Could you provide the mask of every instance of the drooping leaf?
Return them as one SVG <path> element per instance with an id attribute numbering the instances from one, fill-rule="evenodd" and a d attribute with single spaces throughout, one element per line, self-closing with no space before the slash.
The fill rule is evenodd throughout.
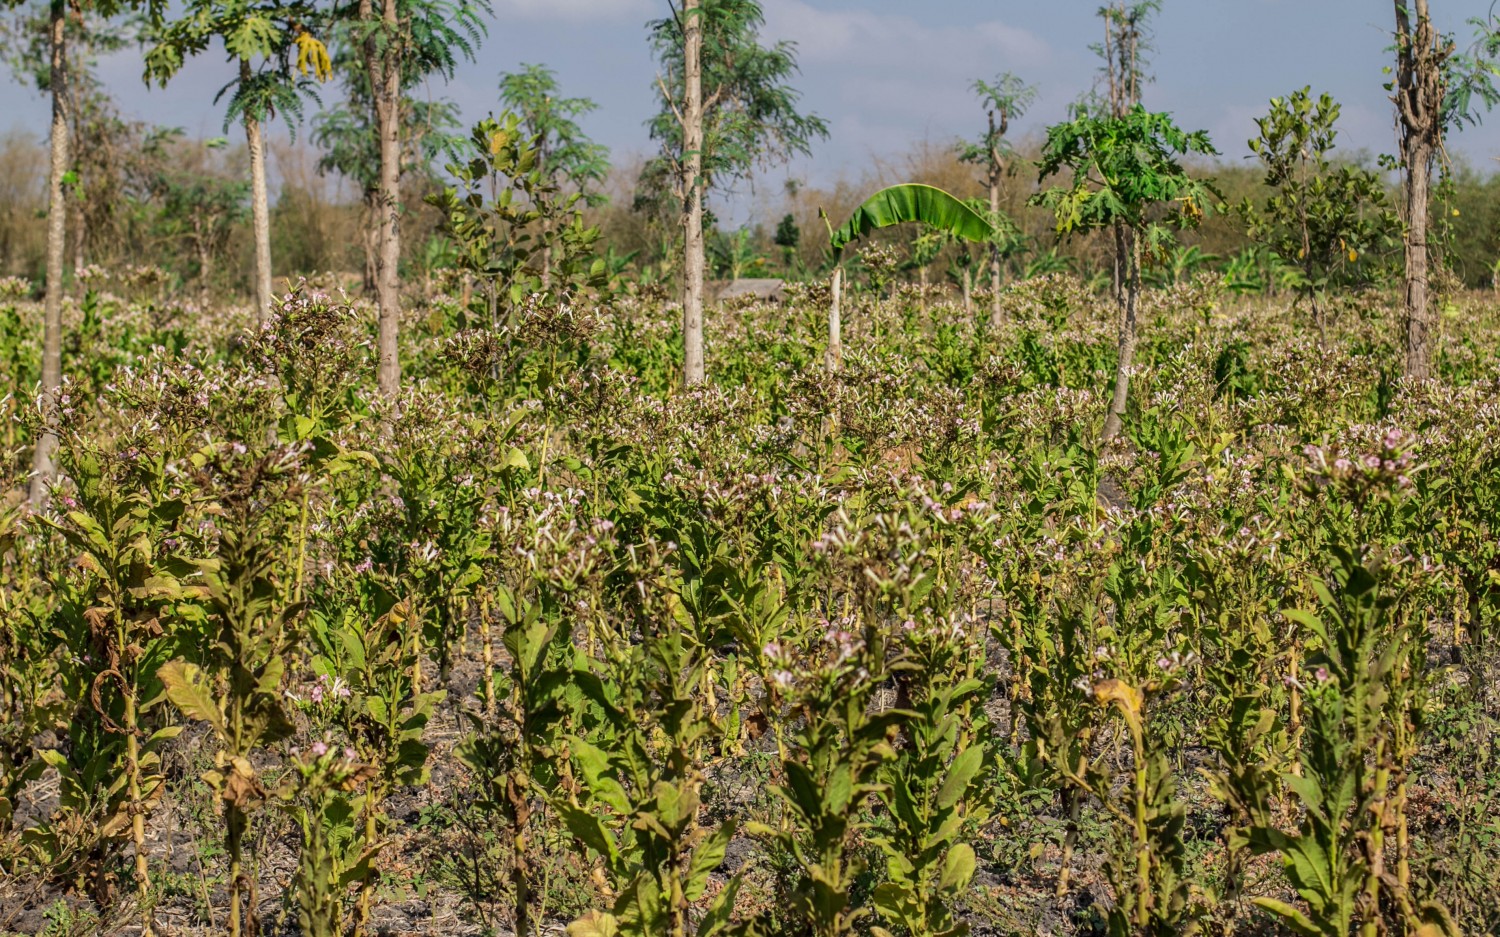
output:
<path id="1" fill-rule="evenodd" d="M 919 222 L 957 237 L 980 242 L 990 239 L 996 233 L 988 221 L 961 200 L 943 190 L 923 184 L 900 184 L 880 190 L 868 198 L 832 236 L 831 244 L 836 253 L 852 242 L 877 229 L 905 222 Z"/>

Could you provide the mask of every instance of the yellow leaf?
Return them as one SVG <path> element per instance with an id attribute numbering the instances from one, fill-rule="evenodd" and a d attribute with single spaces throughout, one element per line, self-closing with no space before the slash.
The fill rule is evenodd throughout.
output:
<path id="1" fill-rule="evenodd" d="M 331 60 L 326 45 L 303 29 L 298 32 L 296 39 L 298 50 L 297 68 L 304 75 L 311 73 L 320 81 L 325 81 L 332 76 Z"/>

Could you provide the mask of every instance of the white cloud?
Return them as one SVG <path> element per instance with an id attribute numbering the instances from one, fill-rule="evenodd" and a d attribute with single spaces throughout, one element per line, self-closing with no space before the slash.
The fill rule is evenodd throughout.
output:
<path id="1" fill-rule="evenodd" d="M 802 0 L 765 0 L 766 30 L 771 37 L 795 41 L 803 64 L 836 64 L 910 72 L 979 70 L 976 75 L 1038 66 L 1050 60 L 1051 52 L 1044 40 L 1029 31 L 992 19 L 961 26 L 929 26 L 910 16 L 854 10 L 821 10 Z"/>
<path id="2" fill-rule="evenodd" d="M 656 11 L 650 0 L 496 0 L 495 5 L 496 16 L 502 29 L 505 16 L 536 20 L 562 20 L 585 23 L 622 19 L 641 19 L 649 16 Z"/>
<path id="3" fill-rule="evenodd" d="M 836 150 L 843 154 L 861 150 L 877 155 L 903 151 L 915 138 L 943 139 L 973 131 L 980 112 L 971 88 L 973 81 L 1011 69 L 1039 84 L 1056 63 L 1048 43 L 1032 32 L 992 19 L 963 24 L 931 24 L 901 13 L 880 13 L 857 9 L 821 9 L 806 0 L 764 0 L 766 39 L 794 41 L 803 75 L 793 83 L 807 92 L 806 107 L 827 117 L 840 117 L 832 142 L 819 145 L 820 152 Z"/>

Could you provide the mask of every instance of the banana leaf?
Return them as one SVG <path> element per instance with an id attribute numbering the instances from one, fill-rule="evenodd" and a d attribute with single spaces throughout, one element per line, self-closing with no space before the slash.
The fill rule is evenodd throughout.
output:
<path id="1" fill-rule="evenodd" d="M 988 241 L 996 233 L 985 218 L 958 198 L 938 188 L 921 184 L 900 184 L 880 190 L 864 202 L 841 227 L 831 234 L 831 246 L 838 253 L 848 244 L 873 230 L 904 222 L 922 222 L 932 227 L 971 241 Z"/>

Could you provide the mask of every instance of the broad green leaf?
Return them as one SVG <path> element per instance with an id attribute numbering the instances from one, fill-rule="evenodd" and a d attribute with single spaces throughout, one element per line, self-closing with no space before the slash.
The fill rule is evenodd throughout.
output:
<path id="1" fill-rule="evenodd" d="M 937 807 L 944 809 L 953 807 L 964 795 L 973 779 L 982 767 L 984 751 L 982 745 L 973 745 L 954 758 L 937 798 Z"/>
<path id="2" fill-rule="evenodd" d="M 976 870 L 976 857 L 973 848 L 965 843 L 957 843 L 949 850 L 945 857 L 940 883 L 941 889 L 961 891 L 967 887 Z"/>
<path id="3" fill-rule="evenodd" d="M 967 240 L 980 242 L 989 240 L 995 233 L 989 222 L 958 198 L 938 188 L 921 184 L 900 184 L 880 190 L 866 200 L 832 236 L 831 245 L 836 252 L 874 230 L 905 222 L 919 222 Z"/>

